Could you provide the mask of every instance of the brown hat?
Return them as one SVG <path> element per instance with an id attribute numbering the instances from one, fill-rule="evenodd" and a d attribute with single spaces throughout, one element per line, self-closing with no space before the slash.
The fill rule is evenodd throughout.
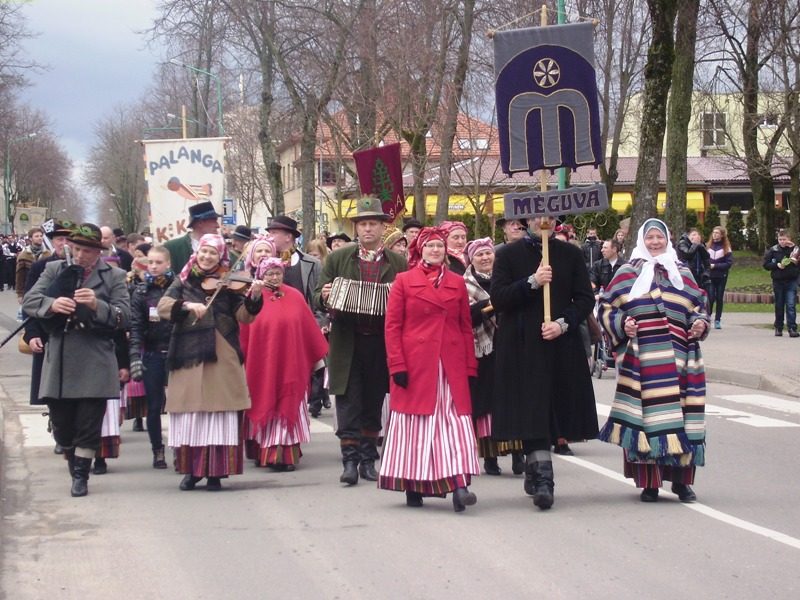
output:
<path id="1" fill-rule="evenodd" d="M 73 228 L 68 239 L 75 244 L 79 245 L 103 250 L 105 247 L 102 243 L 102 234 L 100 229 L 97 225 L 90 223 L 83 223 Z"/>
<path id="2" fill-rule="evenodd" d="M 355 216 L 350 217 L 351 221 L 356 222 L 360 220 L 372 219 L 387 222 L 391 220 L 391 217 L 383 212 L 381 201 L 376 197 L 367 195 L 360 197 L 357 201 L 357 211 Z"/>
<path id="3" fill-rule="evenodd" d="M 272 218 L 268 223 L 266 227 L 267 231 L 277 229 L 291 232 L 295 238 L 299 238 L 301 234 L 297 227 L 297 221 L 285 215 L 279 215 Z"/>

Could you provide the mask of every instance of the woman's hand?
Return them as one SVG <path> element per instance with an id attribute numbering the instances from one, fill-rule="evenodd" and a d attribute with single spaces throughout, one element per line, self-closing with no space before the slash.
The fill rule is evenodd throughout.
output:
<path id="1" fill-rule="evenodd" d="M 264 282 L 260 280 L 254 280 L 251 285 L 250 290 L 250 297 L 254 300 L 258 300 L 262 294 L 262 290 L 264 286 Z"/>
<path id="2" fill-rule="evenodd" d="M 184 307 L 194 314 L 195 318 L 195 322 L 203 318 L 207 311 L 207 307 L 201 303 L 190 302 L 184 304 Z"/>
<path id="3" fill-rule="evenodd" d="M 638 327 L 636 320 L 632 317 L 627 317 L 624 324 L 624 330 L 626 335 L 630 338 L 635 337 L 637 333 Z"/>
<path id="4" fill-rule="evenodd" d="M 703 335 L 707 328 L 707 323 L 701 319 L 697 319 L 692 325 L 689 331 L 689 339 L 698 339 Z"/>

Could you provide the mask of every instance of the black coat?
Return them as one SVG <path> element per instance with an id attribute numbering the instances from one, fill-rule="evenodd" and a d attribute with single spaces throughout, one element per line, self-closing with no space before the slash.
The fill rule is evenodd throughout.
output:
<path id="1" fill-rule="evenodd" d="M 161 287 L 143 282 L 137 285 L 131 297 L 131 313 L 130 346 L 131 359 L 141 358 L 145 351 L 151 352 L 168 351 L 173 324 L 168 320 L 160 319 L 156 321 L 150 321 L 150 311 L 155 309 L 166 291 L 166 287 Z"/>
<path id="2" fill-rule="evenodd" d="M 496 356 L 493 437 L 498 440 L 538 440 L 562 437 L 569 439 L 589 439 L 596 436 L 598 427 L 594 395 L 588 366 L 578 326 L 589 314 L 595 303 L 581 249 L 556 239 L 549 242 L 553 280 L 550 285 L 552 319 L 564 318 L 569 327 L 568 332 L 551 341 L 545 341 L 541 335 L 544 312 L 543 289 L 532 290 L 527 280 L 538 268 L 542 258 L 539 238 L 528 238 L 503 246 L 497 253 L 492 275 L 491 302 L 499 315 L 494 347 Z"/>

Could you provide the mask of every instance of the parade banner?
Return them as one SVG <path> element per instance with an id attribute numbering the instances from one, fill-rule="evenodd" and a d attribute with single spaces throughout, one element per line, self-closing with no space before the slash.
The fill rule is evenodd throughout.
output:
<path id="1" fill-rule="evenodd" d="M 504 194 L 504 215 L 506 219 L 526 219 L 544 216 L 551 216 L 555 217 L 559 215 L 601 212 L 609 207 L 606 187 L 602 184 L 591 185 L 544 192 L 536 191 Z"/>
<path id="2" fill-rule="evenodd" d="M 593 26 L 590 22 L 546 27 L 539 27 L 495 32 L 494 36 L 496 101 L 502 171 L 509 174 L 564 167 L 575 168 L 584 165 L 597 166 L 603 162 L 594 60 Z"/>
<path id="3" fill-rule="evenodd" d="M 35 207 L 17 206 L 15 210 L 14 219 L 14 231 L 19 234 L 27 234 L 28 230 L 35 227 L 42 227 L 46 219 L 47 209 L 43 207 Z"/>
<path id="4" fill-rule="evenodd" d="M 374 148 L 358 151 L 353 153 L 359 181 L 359 186 L 362 194 L 376 196 L 381 202 L 383 212 L 391 217 L 392 222 L 405 211 L 405 198 L 403 190 L 403 178 L 400 148 L 400 144 L 396 143 Z"/>
<path id="5" fill-rule="evenodd" d="M 160 244 L 173 238 L 186 234 L 189 220 L 189 207 L 199 202 L 211 201 L 218 213 L 222 214 L 223 208 L 225 168 L 225 143 L 229 138 L 202 138 L 142 141 L 144 148 L 145 171 L 150 212 L 150 229 L 155 243 Z"/>

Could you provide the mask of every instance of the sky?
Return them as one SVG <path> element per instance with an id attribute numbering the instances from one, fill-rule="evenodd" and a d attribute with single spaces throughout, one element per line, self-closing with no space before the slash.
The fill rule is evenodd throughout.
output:
<path id="1" fill-rule="evenodd" d="M 22 97 L 28 104 L 45 112 L 51 121 L 54 134 L 75 164 L 78 177 L 92 145 L 95 123 L 109 113 L 113 107 L 136 100 L 151 83 L 159 60 L 163 60 L 156 50 L 145 47 L 144 36 L 135 33 L 149 27 L 156 13 L 155 0 L 29 0 L 24 8 L 29 31 L 39 35 L 26 42 L 24 47 L 33 60 L 46 66 L 46 70 L 30 76 L 31 86 L 23 90 Z"/>

